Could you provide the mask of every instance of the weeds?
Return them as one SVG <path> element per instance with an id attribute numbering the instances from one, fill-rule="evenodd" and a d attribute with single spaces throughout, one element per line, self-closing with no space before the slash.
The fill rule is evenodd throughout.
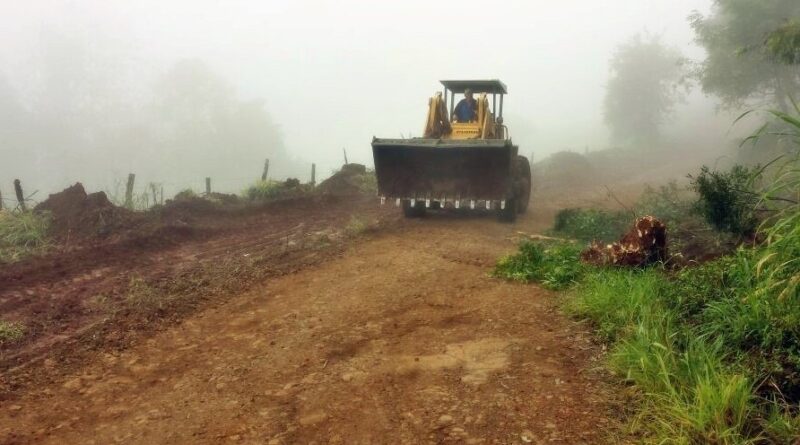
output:
<path id="1" fill-rule="evenodd" d="M 0 263 L 17 261 L 26 256 L 43 252 L 50 246 L 50 240 L 48 235 L 51 219 L 48 213 L 30 212 L 13 212 L 0 210 Z"/>
<path id="2" fill-rule="evenodd" d="M 545 244 L 526 241 L 521 244 L 518 253 L 505 257 L 498 262 L 493 273 L 496 276 L 523 282 L 537 282 L 550 289 L 558 290 L 570 287 L 580 279 L 586 267 L 576 260 L 581 248 L 575 245 L 563 243 Z"/>
<path id="3" fill-rule="evenodd" d="M 369 229 L 369 224 L 361 219 L 352 215 L 347 225 L 345 226 L 344 231 L 347 236 L 353 237 L 363 233 Z"/>
<path id="4" fill-rule="evenodd" d="M 596 240 L 610 241 L 615 240 L 632 224 L 631 216 L 623 212 L 613 212 L 604 210 L 571 208 L 559 211 L 556 216 L 554 226 L 552 231 L 554 235 L 576 239 L 585 242 Z"/>
<path id="5" fill-rule="evenodd" d="M 289 179 L 283 182 L 273 180 L 259 181 L 247 188 L 243 193 L 244 197 L 252 201 L 267 201 L 301 195 L 305 193 L 310 193 L 314 188 L 308 184 L 301 184 L 296 180 Z"/>
<path id="6" fill-rule="evenodd" d="M 24 326 L 18 323 L 9 322 L 0 320 L 0 345 L 7 343 L 14 342 L 20 340 L 24 335 L 25 331 Z"/>

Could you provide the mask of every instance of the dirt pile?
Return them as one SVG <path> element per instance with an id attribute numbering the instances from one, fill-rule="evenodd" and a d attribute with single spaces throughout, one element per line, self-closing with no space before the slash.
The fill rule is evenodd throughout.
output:
<path id="1" fill-rule="evenodd" d="M 48 199 L 36 206 L 33 211 L 42 212 L 49 212 L 52 217 L 52 229 L 56 235 L 70 234 L 91 235 L 106 235 L 126 218 L 130 212 L 111 203 L 104 192 L 99 192 L 87 194 L 81 183 L 77 183 L 60 192 L 49 195 Z"/>
<path id="2" fill-rule="evenodd" d="M 342 196 L 350 196 L 354 195 L 375 193 L 376 189 L 374 173 L 367 171 L 366 167 L 362 164 L 350 163 L 352 164 L 346 164 L 337 172 L 318 186 L 318 190 L 324 193 Z"/>
<path id="3" fill-rule="evenodd" d="M 667 260 L 666 226 L 656 218 L 651 216 L 647 216 L 637 219 L 633 227 L 623 236 L 619 242 L 604 246 L 594 242 L 585 250 L 581 254 L 581 260 L 586 263 L 598 265 L 609 265 L 637 267 L 665 261 Z"/>

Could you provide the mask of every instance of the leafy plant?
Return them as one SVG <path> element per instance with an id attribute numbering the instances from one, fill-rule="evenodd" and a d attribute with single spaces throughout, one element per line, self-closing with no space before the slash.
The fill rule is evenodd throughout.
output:
<path id="1" fill-rule="evenodd" d="M 699 195 L 695 209 L 710 224 L 718 230 L 745 236 L 753 236 L 759 221 L 757 214 L 757 205 L 761 201 L 755 185 L 761 171 L 760 167 L 749 168 L 741 165 L 735 165 L 729 172 L 712 171 L 706 166 L 702 167 L 699 175 L 695 177 L 690 176 L 692 188 Z"/>
<path id="2" fill-rule="evenodd" d="M 517 281 L 528 282 L 537 282 L 550 289 L 565 289 L 576 283 L 585 271 L 585 266 L 579 260 L 580 248 L 572 244 L 560 243 L 548 245 L 526 241 L 521 244 L 517 253 L 503 258 L 498 262 L 493 273 L 496 276 L 502 277 Z"/>
<path id="3" fill-rule="evenodd" d="M 556 215 L 552 232 L 554 235 L 572 238 L 586 242 L 596 240 L 610 241 L 619 239 L 632 223 L 631 216 L 625 213 L 593 209 L 570 208 L 559 211 Z"/>
<path id="4" fill-rule="evenodd" d="M 0 210 L 0 263 L 17 261 L 28 255 L 43 252 L 50 246 L 50 239 L 48 235 L 51 219 L 49 213 L 39 212 L 15 212 Z"/>
<path id="5" fill-rule="evenodd" d="M 301 184 L 297 179 L 289 179 L 282 182 L 273 180 L 259 181 L 247 188 L 243 193 L 246 198 L 252 201 L 266 201 L 300 195 L 306 193 L 310 193 L 313 188 L 307 184 Z"/>
<path id="6" fill-rule="evenodd" d="M 0 320 L 0 344 L 17 341 L 23 337 L 25 332 L 24 326 L 18 323 L 4 321 Z"/>

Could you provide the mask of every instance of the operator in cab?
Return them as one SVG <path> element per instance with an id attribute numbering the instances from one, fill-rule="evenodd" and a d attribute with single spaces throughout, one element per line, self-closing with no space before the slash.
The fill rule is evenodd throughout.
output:
<path id="1" fill-rule="evenodd" d="M 453 113 L 453 120 L 460 123 L 467 123 L 476 120 L 477 116 L 477 103 L 473 96 L 473 92 L 469 89 L 464 90 L 464 98 L 456 106 Z"/>

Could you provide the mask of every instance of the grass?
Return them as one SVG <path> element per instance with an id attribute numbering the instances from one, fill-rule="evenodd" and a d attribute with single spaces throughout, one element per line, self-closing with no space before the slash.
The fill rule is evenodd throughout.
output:
<path id="1" fill-rule="evenodd" d="M 344 231 L 347 236 L 353 237 L 361 234 L 367 231 L 370 227 L 368 223 L 361 219 L 356 216 L 351 216 L 351 217 L 347 225 L 345 226 Z"/>
<path id="2" fill-rule="evenodd" d="M 245 198 L 251 201 L 266 201 L 296 196 L 311 192 L 314 188 L 308 184 L 300 184 L 299 181 L 291 179 L 283 182 L 273 180 L 259 181 L 253 184 L 244 190 L 243 194 Z"/>
<path id="3" fill-rule="evenodd" d="M 571 244 L 522 243 L 517 253 L 499 260 L 494 274 L 517 281 L 537 282 L 551 289 L 568 290 L 563 309 L 573 316 L 590 321 L 609 348 L 607 366 L 634 389 L 640 404 L 630 423 L 631 433 L 641 442 L 659 444 L 748 444 L 797 443 L 800 436 L 800 251 L 800 205 L 787 200 L 775 215 L 759 227 L 764 243 L 742 247 L 718 259 L 676 271 L 658 265 L 646 269 L 592 268 L 579 263 L 579 248 Z M 760 200 L 796 198 L 800 187 L 800 164 L 796 158 L 780 169 L 771 189 Z M 597 212 L 564 213 L 561 229 L 585 240 L 593 221 L 615 220 Z M 674 201 L 661 210 L 669 218 L 678 222 L 687 202 Z M 653 195 L 669 195 L 674 191 L 653 189 Z M 651 203 L 660 203 L 651 196 Z"/>
<path id="4" fill-rule="evenodd" d="M 23 337 L 25 332 L 24 326 L 18 323 L 9 322 L 0 320 L 0 346 L 4 343 L 8 343 L 17 341 Z"/>
<path id="5" fill-rule="evenodd" d="M 549 244 L 526 241 L 521 244 L 517 253 L 505 257 L 498 262 L 493 273 L 496 276 L 523 282 L 537 282 L 550 289 L 557 290 L 568 288 L 578 281 L 584 273 L 585 266 L 575 260 L 579 254 L 581 249 L 577 245 L 566 243 L 549 243 Z"/>
<path id="6" fill-rule="evenodd" d="M 44 252 L 51 245 L 48 233 L 51 219 L 48 214 L 35 212 L 13 212 L 0 210 L 0 263 L 8 263 L 17 261 L 27 256 Z"/>

